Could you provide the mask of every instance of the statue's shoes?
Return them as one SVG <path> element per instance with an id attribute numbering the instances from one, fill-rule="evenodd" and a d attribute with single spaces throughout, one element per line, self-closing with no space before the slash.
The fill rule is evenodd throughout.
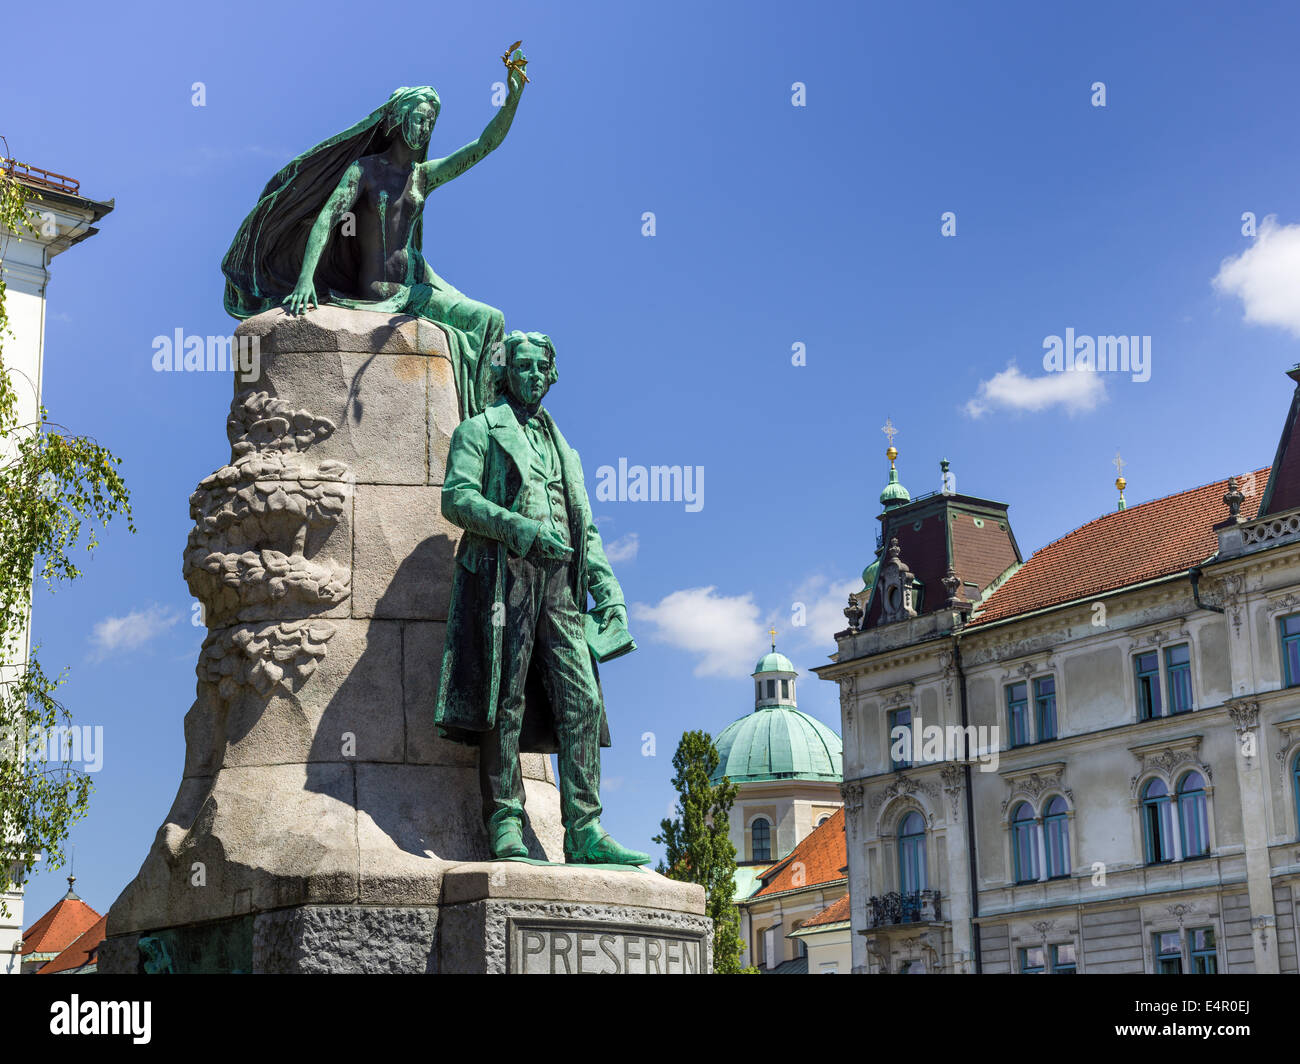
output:
<path id="1" fill-rule="evenodd" d="M 503 859 L 517 857 L 525 857 L 529 854 L 522 838 L 522 825 L 517 819 L 507 819 L 497 825 L 492 835 L 491 848 L 494 859 Z"/>
<path id="2" fill-rule="evenodd" d="M 575 851 L 565 848 L 566 863 L 645 865 L 651 863 L 650 855 L 624 847 L 603 830 L 590 842 L 579 850 Z"/>

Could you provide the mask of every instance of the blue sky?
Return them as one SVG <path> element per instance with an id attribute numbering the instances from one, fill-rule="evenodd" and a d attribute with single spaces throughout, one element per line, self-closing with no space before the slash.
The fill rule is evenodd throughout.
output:
<path id="1" fill-rule="evenodd" d="M 179 783 L 200 632 L 180 573 L 191 490 L 229 457 L 224 431 L 231 382 L 218 374 L 155 374 L 150 340 L 161 333 L 227 333 L 219 261 L 267 178 L 291 157 L 367 115 L 399 85 L 434 84 L 444 103 L 430 151 L 446 155 L 487 123 L 503 47 L 522 36 L 532 79 L 504 147 L 428 201 L 424 250 L 433 267 L 468 294 L 503 309 L 508 327 L 547 331 L 557 343 L 562 379 L 547 404 L 585 461 L 589 486 L 604 463 L 703 465 L 705 504 L 597 503 L 641 650 L 602 671 L 615 745 L 604 757 L 606 823 L 624 843 L 645 848 L 671 803 L 671 755 L 683 729 L 718 730 L 753 707 L 748 674 L 772 622 L 801 671 L 825 662 L 848 585 L 872 558 L 888 416 L 899 427 L 900 477 L 915 495 L 939 487 L 939 458 L 951 459 L 960 491 L 1004 501 L 1025 554 L 1115 506 L 1113 454 L 1124 452 L 1131 504 L 1269 463 L 1291 393 L 1283 371 L 1299 359 L 1300 143 L 1289 127 L 1300 89 L 1292 44 L 1300 16 L 1277 5 L 1005 4 L 696 3 L 391 5 L 356 17 L 354 5 L 247 4 L 103 8 L 73 1 L 9 52 L 1 130 L 18 159 L 79 178 L 84 195 L 118 201 L 95 238 L 56 260 L 49 295 L 44 399 L 55 420 L 95 436 L 122 457 L 140 533 L 113 526 L 80 582 L 37 601 L 34 625 L 46 666 L 72 666 L 63 696 L 78 723 L 104 727 L 105 747 L 89 817 L 72 832 L 81 895 L 103 912 L 138 869 Z M 1043 338 L 1065 333 L 1151 337 L 1150 380 L 1112 373 L 1042 381 Z M 840 729 L 835 689 L 804 675 L 800 707 Z M 65 890 L 64 872 L 39 875 L 28 890 L 32 920 Z M 1278 221 L 1255 239 L 1241 233 L 1246 211 Z M 641 756 L 643 732 L 657 734 L 657 757 Z M 791 627 L 794 603 L 806 603 L 810 624 Z M 956 236 L 941 235 L 943 212 L 956 212 Z M 791 105 L 793 83 L 806 84 L 806 107 Z M 656 236 L 641 235 L 644 211 L 656 214 Z M 807 365 L 792 366 L 792 344 L 806 344 Z M 1096 81 L 1106 83 L 1106 107 L 1091 106 Z M 206 106 L 191 106 L 196 81 L 206 84 Z"/>

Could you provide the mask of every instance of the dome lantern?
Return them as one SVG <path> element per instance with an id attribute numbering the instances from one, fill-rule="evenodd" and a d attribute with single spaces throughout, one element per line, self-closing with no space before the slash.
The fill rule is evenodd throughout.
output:
<path id="1" fill-rule="evenodd" d="M 795 685 L 797 670 L 786 656 L 776 651 L 775 641 L 776 631 L 774 627 L 768 631 L 772 639 L 771 651 L 759 659 L 752 675 L 755 681 L 755 711 L 774 706 L 797 708 Z"/>

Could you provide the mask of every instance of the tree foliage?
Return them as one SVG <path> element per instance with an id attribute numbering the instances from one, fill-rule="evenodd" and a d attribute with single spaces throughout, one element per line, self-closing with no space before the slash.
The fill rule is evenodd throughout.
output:
<path id="1" fill-rule="evenodd" d="M 128 491 L 117 469 L 121 461 L 91 438 L 74 435 L 50 420 L 43 405 L 25 421 L 17 390 L 31 382 L 14 382 L 4 357 L 4 343 L 11 337 L 3 278 L 0 274 L 0 896 L 26 877 L 43 854 L 48 868 L 56 869 L 64 862 L 63 844 L 72 825 L 85 815 L 91 786 L 88 775 L 71 767 L 70 712 L 53 697 L 66 678 L 66 668 L 51 679 L 38 662 L 38 647 L 27 647 L 33 585 L 36 575 L 48 590 L 82 575 L 72 556 L 83 541 L 88 552 L 97 546 L 96 528 L 120 513 L 134 533 Z M 0 263 L 9 242 L 35 230 L 26 199 L 34 195 L 15 180 L 13 160 L 0 157 Z M 9 914 L 0 897 L 0 913 Z"/>
<path id="2" fill-rule="evenodd" d="M 684 733 L 672 760 L 675 774 L 672 782 L 679 795 L 678 817 L 661 820 L 661 833 L 652 840 L 665 846 L 666 860 L 660 863 L 657 871 L 673 879 L 698 883 L 706 889 L 706 912 L 714 924 L 714 971 L 723 975 L 755 970 L 741 968 L 743 944 L 739 936 L 739 913 L 734 903 L 736 850 L 729 836 L 729 815 L 739 789 L 726 776 L 716 785 L 710 779 L 719 764 L 719 755 L 710 735 L 702 730 Z"/>

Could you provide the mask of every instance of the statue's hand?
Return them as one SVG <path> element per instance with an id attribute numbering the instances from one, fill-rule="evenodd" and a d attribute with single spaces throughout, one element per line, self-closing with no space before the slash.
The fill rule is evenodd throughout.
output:
<path id="1" fill-rule="evenodd" d="M 627 614 L 626 607 L 621 604 L 613 604 L 605 608 L 599 629 L 602 633 L 617 621 L 621 627 L 627 628 Z"/>
<path id="2" fill-rule="evenodd" d="M 562 536 L 552 527 L 543 524 L 535 540 L 534 548 L 542 558 L 553 560 L 562 560 L 572 554 L 572 548 L 566 544 Z"/>
<path id="3" fill-rule="evenodd" d="M 318 309 L 317 297 L 313 282 L 309 279 L 299 281 L 292 293 L 282 301 L 282 305 L 286 307 L 287 313 L 294 316 L 305 314 L 309 306 Z"/>
<path id="4" fill-rule="evenodd" d="M 508 85 L 509 95 L 513 97 L 519 97 L 522 92 L 523 85 L 529 81 L 526 72 L 527 59 L 522 50 L 515 49 L 512 55 L 509 51 L 503 59 L 508 70 Z"/>

